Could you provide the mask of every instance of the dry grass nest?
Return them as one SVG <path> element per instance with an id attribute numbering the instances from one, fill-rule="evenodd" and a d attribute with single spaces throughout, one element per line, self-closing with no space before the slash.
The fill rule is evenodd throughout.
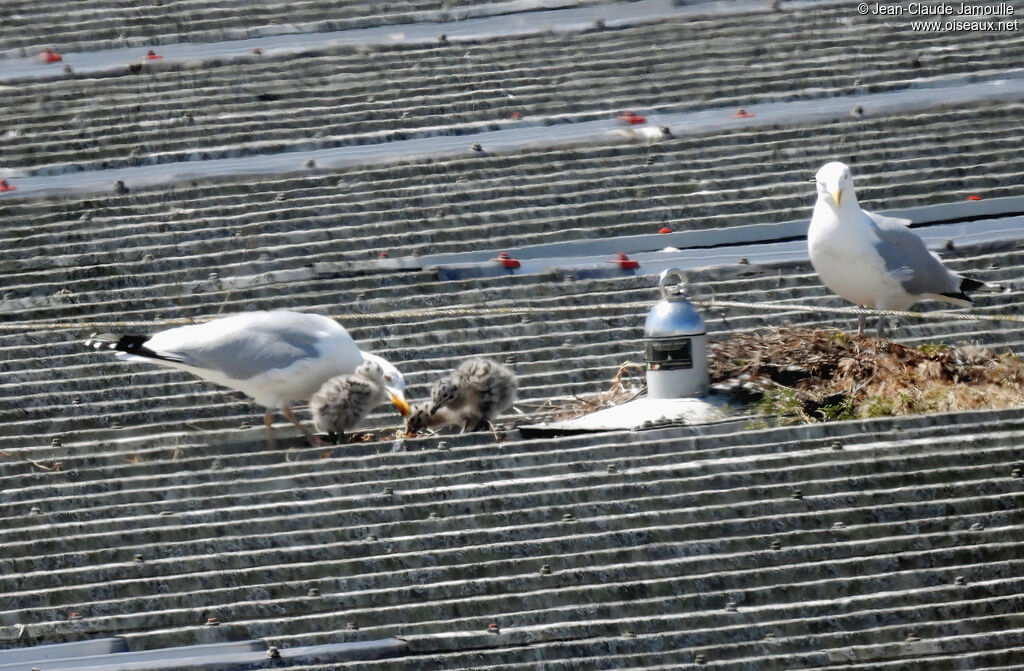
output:
<path id="1" fill-rule="evenodd" d="M 1006 408 L 1024 405 L 1024 362 L 1011 353 L 998 353 L 982 347 L 926 343 L 913 348 L 883 339 L 851 336 L 842 332 L 786 328 L 764 332 L 733 333 L 727 340 L 708 343 L 709 375 L 714 389 L 757 404 L 760 413 L 780 416 L 782 422 L 809 422 L 962 410 Z"/>

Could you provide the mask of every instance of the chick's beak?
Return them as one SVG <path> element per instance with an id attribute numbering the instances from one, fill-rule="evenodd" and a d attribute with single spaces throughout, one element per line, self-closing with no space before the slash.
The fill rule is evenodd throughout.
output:
<path id="1" fill-rule="evenodd" d="M 410 412 L 410 407 L 404 397 L 404 394 L 400 391 L 394 389 L 388 388 L 387 391 L 391 401 L 401 415 L 406 417 Z"/>
<path id="2" fill-rule="evenodd" d="M 837 188 L 837 190 L 830 192 L 833 199 L 836 205 L 839 206 L 841 198 L 841 190 Z"/>

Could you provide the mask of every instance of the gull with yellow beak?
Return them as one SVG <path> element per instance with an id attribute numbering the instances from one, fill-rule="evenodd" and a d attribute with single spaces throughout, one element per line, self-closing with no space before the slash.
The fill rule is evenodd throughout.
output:
<path id="1" fill-rule="evenodd" d="M 404 396 L 405 380 L 393 365 L 377 355 L 361 351 L 345 328 L 332 319 L 321 315 L 287 311 L 256 311 L 236 314 L 203 323 L 172 328 L 152 335 L 94 334 L 84 345 L 99 350 L 113 350 L 123 360 L 148 362 L 188 372 L 198 377 L 242 392 L 267 409 L 264 418 L 269 447 L 275 446 L 272 424 L 274 410 L 278 410 L 302 431 L 313 447 L 322 442 L 297 420 L 289 405 L 294 400 L 308 401 L 327 380 L 340 375 L 352 374 L 365 360 L 379 365 L 387 396 L 404 417 L 410 410 Z"/>
<path id="2" fill-rule="evenodd" d="M 970 306 L 974 302 L 966 292 L 978 290 L 1003 291 L 1002 287 L 961 276 L 945 267 L 939 257 L 928 250 L 923 240 L 908 228 L 911 221 L 887 217 L 863 210 L 859 207 L 850 168 L 841 162 L 830 162 L 820 168 L 815 176 L 818 194 L 808 233 L 808 249 L 812 265 L 825 285 L 841 297 L 860 306 L 877 309 L 905 310 L 920 300 L 929 299 L 944 301 L 959 306 Z M 879 317 L 878 336 L 885 337 L 885 319 Z M 857 335 L 863 335 L 866 317 L 861 315 Z"/>

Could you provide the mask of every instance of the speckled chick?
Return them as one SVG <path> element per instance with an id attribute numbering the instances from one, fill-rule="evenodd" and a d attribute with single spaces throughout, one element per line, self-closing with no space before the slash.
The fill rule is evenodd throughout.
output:
<path id="1" fill-rule="evenodd" d="M 431 390 L 432 414 L 444 407 L 455 411 L 466 418 L 463 430 L 476 430 L 482 422 L 490 425 L 493 419 L 512 406 L 516 399 L 518 383 L 514 373 L 507 367 L 490 359 L 474 358 L 464 362 L 447 377 L 435 383 Z"/>
<path id="2" fill-rule="evenodd" d="M 440 407 L 435 413 L 431 412 L 432 403 L 425 402 L 411 407 L 410 413 L 406 418 L 405 430 L 407 434 L 414 435 L 424 432 L 436 433 L 450 427 L 454 427 L 464 430 L 467 418 L 459 413 L 448 408 Z"/>
<path id="3" fill-rule="evenodd" d="M 310 406 L 313 417 L 318 429 L 327 433 L 329 438 L 336 443 L 344 443 L 345 432 L 352 429 L 376 407 L 388 399 L 383 371 L 380 365 L 373 361 L 365 361 L 358 366 L 353 374 L 334 377 L 325 382 L 310 400 Z"/>

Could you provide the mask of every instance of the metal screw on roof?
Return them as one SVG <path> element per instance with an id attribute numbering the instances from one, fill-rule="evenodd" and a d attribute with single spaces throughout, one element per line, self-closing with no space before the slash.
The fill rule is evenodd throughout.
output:
<path id="1" fill-rule="evenodd" d="M 594 21 L 594 28 L 597 30 L 604 30 L 606 27 L 605 19 L 599 18 Z"/>
<path id="2" fill-rule="evenodd" d="M 118 429 L 122 428 L 122 424 L 118 421 L 111 421 L 109 425 L 110 429 Z"/>
<path id="3" fill-rule="evenodd" d="M 745 257 L 741 257 L 738 261 L 737 263 L 741 265 L 749 265 L 749 259 Z"/>
<path id="4" fill-rule="evenodd" d="M 962 576 L 956 576 L 954 580 L 954 584 L 961 585 L 967 584 L 966 583 L 966 579 Z"/>
<path id="5" fill-rule="evenodd" d="M 487 632 L 493 634 L 500 634 L 500 628 L 497 623 L 490 623 L 487 628 Z"/>
<path id="6" fill-rule="evenodd" d="M 378 539 L 378 537 L 374 534 L 369 534 L 366 538 L 367 541 L 371 541 L 371 542 L 379 540 Z"/>
<path id="7" fill-rule="evenodd" d="M 517 362 L 517 359 L 515 354 L 510 353 L 505 355 L 504 360 L 504 365 L 509 366 L 515 366 Z"/>
<path id="8" fill-rule="evenodd" d="M 636 634 L 635 633 L 630 631 L 627 631 L 622 634 L 626 638 L 636 638 Z"/>
<path id="9" fill-rule="evenodd" d="M 737 603 L 734 601 L 728 601 L 724 609 L 728 612 L 738 612 Z"/>
<path id="10" fill-rule="evenodd" d="M 706 664 L 707 660 L 706 656 L 702 654 L 698 654 L 694 659 L 695 663 L 702 665 Z"/>
<path id="11" fill-rule="evenodd" d="M 977 523 L 972 524 L 970 528 L 970 530 L 975 531 L 979 531 L 984 530 L 985 526 L 981 523 L 979 522 L 975 522 Z"/>
<path id="12" fill-rule="evenodd" d="M 394 494 L 394 492 L 393 488 L 389 487 L 384 487 L 382 491 L 382 494 L 386 496 L 390 496 Z"/>
<path id="13" fill-rule="evenodd" d="M 208 617 L 205 623 L 205 626 L 219 626 L 220 622 L 217 617 Z"/>
<path id="14" fill-rule="evenodd" d="M 905 640 L 909 643 L 910 643 L 922 640 L 917 636 L 915 634 L 911 633 L 912 634 L 908 634 Z"/>
<path id="15" fill-rule="evenodd" d="M 543 564 L 540 569 L 540 574 L 543 575 L 549 575 L 553 572 L 549 564 Z"/>
<path id="16" fill-rule="evenodd" d="M 781 541 L 777 540 L 773 540 L 770 546 L 772 550 L 780 550 L 782 546 Z"/>
<path id="17" fill-rule="evenodd" d="M 62 445 L 62 441 L 60 437 L 55 437 L 51 439 L 51 447 L 61 447 Z"/>
<path id="18" fill-rule="evenodd" d="M 428 519 L 431 519 L 435 520 L 440 519 L 440 515 L 436 512 L 432 512 L 428 515 Z"/>
<path id="19" fill-rule="evenodd" d="M 72 399 L 72 405 L 79 405 L 83 402 L 82 401 L 80 397 L 76 397 Z"/>
<path id="20" fill-rule="evenodd" d="M 287 195 L 284 193 L 279 193 L 275 198 L 275 200 L 279 202 L 287 199 Z"/>
<path id="21" fill-rule="evenodd" d="M 795 500 L 801 500 L 803 499 L 803 495 L 801 490 L 798 489 L 794 489 L 791 495 L 791 498 Z"/>
<path id="22" fill-rule="evenodd" d="M 144 558 L 142 554 L 141 553 L 137 553 L 133 555 L 133 561 L 138 562 L 143 562 Z"/>
<path id="23" fill-rule="evenodd" d="M 842 441 L 838 440 L 834 440 L 831 444 L 831 449 L 837 451 L 839 451 L 843 449 L 843 445 Z"/>
<path id="24" fill-rule="evenodd" d="M 368 295 L 366 292 L 362 292 L 357 295 L 357 300 L 363 301 L 368 299 Z"/>
<path id="25" fill-rule="evenodd" d="M 571 521 L 575 521 L 576 519 L 573 513 L 564 513 L 562 517 L 562 521 L 566 521 L 567 522 Z"/>
<path id="26" fill-rule="evenodd" d="M 841 530 L 846 528 L 846 527 L 845 523 L 841 521 L 837 521 L 832 525 L 832 529 L 837 530 Z"/>
<path id="27" fill-rule="evenodd" d="M 71 66 L 67 64 L 65 64 L 62 69 L 62 72 L 66 75 L 70 75 L 74 73 L 74 72 Z"/>
<path id="28" fill-rule="evenodd" d="M 359 628 L 356 622 L 352 621 L 349 621 L 346 625 L 346 629 L 349 630 L 358 630 Z"/>
<path id="29" fill-rule="evenodd" d="M 160 516 L 169 516 L 174 514 L 174 511 L 168 510 L 164 510 L 159 513 Z"/>
<path id="30" fill-rule="evenodd" d="M 440 34 L 438 37 L 438 43 L 442 45 L 446 45 L 449 44 L 449 40 L 446 34 Z"/>
<path id="31" fill-rule="evenodd" d="M 864 108 L 860 105 L 855 105 L 851 111 L 851 115 L 857 118 L 862 118 L 864 115 Z"/>
<path id="32" fill-rule="evenodd" d="M 252 426 L 250 422 L 246 421 L 241 421 L 238 427 L 239 430 L 246 430 L 251 428 Z"/>
<path id="33" fill-rule="evenodd" d="M 303 166 L 308 169 L 313 169 L 317 167 L 317 162 L 313 159 L 308 159 L 304 162 Z"/>
<path id="34" fill-rule="evenodd" d="M 1016 468 L 1011 471 L 1011 477 L 1016 478 L 1020 478 L 1024 477 L 1024 470 L 1023 472 L 1021 468 Z"/>
<path id="35" fill-rule="evenodd" d="M 951 239 L 946 239 L 943 246 L 945 250 L 950 251 L 954 250 L 955 248 L 955 244 L 953 240 Z"/>
<path id="36" fill-rule="evenodd" d="M 113 188 L 113 192 L 118 195 L 124 195 L 129 193 L 130 189 L 126 185 L 122 179 L 118 179 L 114 181 Z"/>
<path id="37" fill-rule="evenodd" d="M 612 474 L 617 472 L 617 468 L 614 464 L 610 464 L 606 466 L 607 473 Z"/>
<path id="38" fill-rule="evenodd" d="M 472 151 L 477 152 L 479 153 L 484 151 L 483 150 L 482 145 L 479 143 L 474 143 L 471 147 Z"/>
<path id="39" fill-rule="evenodd" d="M 657 158 L 655 155 L 651 154 L 646 157 L 645 162 L 646 165 L 652 165 L 656 162 Z"/>
<path id="40" fill-rule="evenodd" d="M 764 637 L 765 642 L 766 641 L 771 641 L 775 639 L 775 634 L 771 632 L 767 632 Z"/>
<path id="41" fill-rule="evenodd" d="M 266 652 L 266 657 L 270 659 L 281 659 L 281 654 L 279 650 L 276 646 L 270 646 Z"/>
<path id="42" fill-rule="evenodd" d="M 443 451 L 448 451 L 450 448 L 449 443 L 446 441 L 438 441 L 437 446 L 436 446 L 438 450 Z"/>
<path id="43" fill-rule="evenodd" d="M 32 515 L 37 515 L 41 514 L 41 510 L 39 506 L 32 506 L 30 509 L 29 513 Z"/>
<path id="44" fill-rule="evenodd" d="M 318 588 L 313 587 L 308 589 L 307 596 L 310 597 L 316 597 L 320 596 L 320 592 Z"/>

